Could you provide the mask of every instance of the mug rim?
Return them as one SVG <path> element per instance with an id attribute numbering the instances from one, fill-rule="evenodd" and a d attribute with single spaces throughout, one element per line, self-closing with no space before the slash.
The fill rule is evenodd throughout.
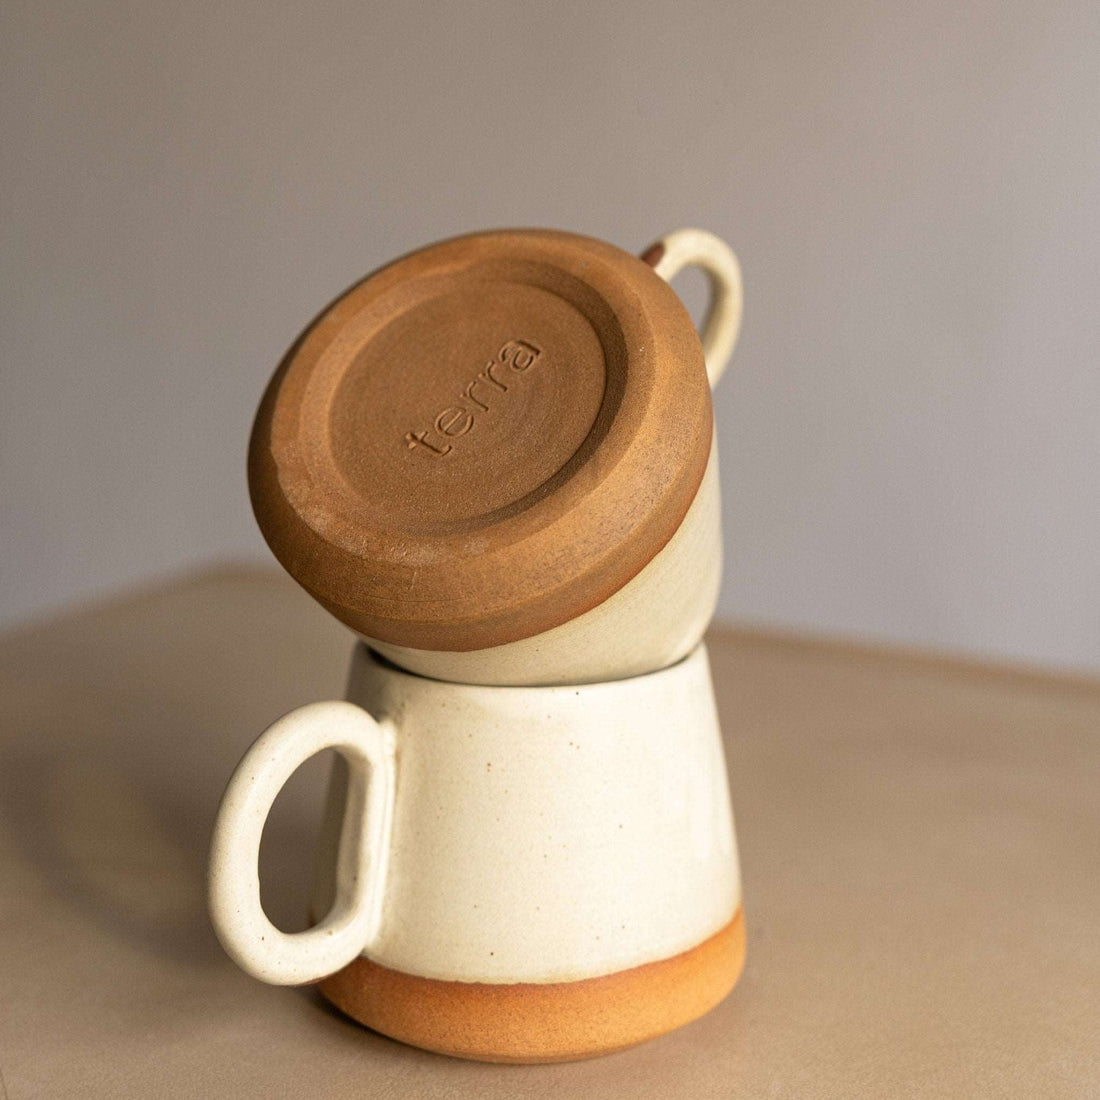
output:
<path id="1" fill-rule="evenodd" d="M 353 655 L 357 661 L 361 659 L 389 674 L 414 681 L 427 683 L 453 689 L 472 690 L 497 693 L 564 692 L 572 691 L 576 695 L 599 689 L 611 690 L 643 681 L 652 682 L 684 672 L 688 664 L 700 660 L 707 663 L 707 652 L 705 638 L 699 640 L 688 653 L 671 664 L 658 669 L 616 679 L 567 683 L 539 684 L 488 684 L 455 682 L 407 670 L 372 648 L 368 642 L 360 638 L 356 642 Z"/>

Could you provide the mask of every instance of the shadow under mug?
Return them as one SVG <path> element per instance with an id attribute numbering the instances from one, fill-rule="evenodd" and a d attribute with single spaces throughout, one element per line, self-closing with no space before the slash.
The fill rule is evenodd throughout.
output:
<path id="1" fill-rule="evenodd" d="M 602 684 L 525 688 L 458 685 L 417 677 L 392 666 L 360 644 L 353 657 L 347 701 L 310 704 L 275 722 L 247 752 L 229 784 L 218 815 L 210 861 L 210 908 L 219 939 L 237 963 L 256 978 L 281 985 L 320 981 L 324 995 L 347 1014 L 380 1032 L 424 1048 L 482 1060 L 538 1062 L 578 1058 L 628 1046 L 683 1025 L 716 1005 L 736 983 L 744 957 L 740 878 L 723 752 L 704 645 L 670 669 Z M 285 934 L 270 924 L 259 901 L 258 850 L 264 823 L 277 793 L 300 764 L 326 747 L 338 752 L 328 798 L 314 905 L 322 921 L 305 933 Z"/>

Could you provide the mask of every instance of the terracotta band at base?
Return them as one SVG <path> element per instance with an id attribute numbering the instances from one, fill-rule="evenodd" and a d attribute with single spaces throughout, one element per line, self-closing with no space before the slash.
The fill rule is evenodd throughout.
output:
<path id="1" fill-rule="evenodd" d="M 419 1047 L 454 1056 L 487 1061 L 516 1063 L 565 1061 L 611 1052 L 669 1032 L 705 1014 L 728 994 L 741 974 L 745 953 L 744 917 L 740 907 L 732 921 L 701 944 L 676 956 L 596 978 L 556 983 L 485 984 L 428 979 L 389 969 L 362 957 L 319 984 L 323 994 L 344 1013 L 378 1032 Z"/>

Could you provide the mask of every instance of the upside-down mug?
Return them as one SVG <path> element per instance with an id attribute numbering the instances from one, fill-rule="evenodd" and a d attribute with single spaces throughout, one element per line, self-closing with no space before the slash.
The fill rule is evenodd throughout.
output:
<path id="1" fill-rule="evenodd" d="M 491 1061 L 549 1061 L 583 1057 L 627 1046 L 680 1026 L 709 1010 L 729 992 L 741 971 L 744 949 L 740 878 L 724 760 L 705 647 L 660 672 L 602 684 L 529 688 L 453 685 L 403 672 L 359 645 L 353 659 L 346 702 L 309 704 L 274 723 L 247 752 L 229 784 L 218 817 L 210 858 L 210 903 L 214 925 L 228 953 L 249 973 L 272 984 L 320 981 L 322 993 L 345 1013 L 380 1032 L 429 1050 Z M 261 908 L 257 863 L 262 826 L 281 787 L 303 761 L 326 747 L 338 753 L 329 792 L 313 909 L 320 922 L 308 931 L 289 935 L 272 926 Z"/>
<path id="2" fill-rule="evenodd" d="M 572 234 L 532 230 L 482 233 L 446 241 L 413 253 L 366 278 L 330 305 L 296 343 L 267 387 L 249 445 L 249 479 L 254 511 L 272 551 L 296 580 L 375 649 L 405 669 L 452 682 L 525 685 L 603 681 L 660 669 L 684 657 L 699 642 L 715 608 L 721 571 L 719 486 L 710 389 L 725 368 L 740 329 L 741 270 L 727 244 L 701 230 L 680 230 L 661 239 L 641 259 L 603 242 Z M 702 337 L 667 280 L 691 264 L 709 274 L 713 297 Z"/>

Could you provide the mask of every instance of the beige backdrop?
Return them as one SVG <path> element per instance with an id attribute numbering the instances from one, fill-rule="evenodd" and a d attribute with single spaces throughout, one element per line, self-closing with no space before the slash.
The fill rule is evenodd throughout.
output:
<path id="1" fill-rule="evenodd" d="M 745 338 L 717 399 L 728 550 L 723 617 L 1096 668 L 1100 663 L 1100 8 L 1088 0 L 1018 3 L 423 4 L 72 3 L 8 0 L 0 8 L 0 348 L 0 616 L 5 623 L 214 557 L 263 557 L 246 499 L 242 453 L 260 389 L 287 345 L 318 306 L 373 266 L 429 240 L 480 227 L 535 224 L 575 229 L 639 249 L 661 230 L 695 222 L 725 235 L 743 257 L 748 291 Z M 701 287 L 685 279 L 685 292 L 697 306 Z"/>

